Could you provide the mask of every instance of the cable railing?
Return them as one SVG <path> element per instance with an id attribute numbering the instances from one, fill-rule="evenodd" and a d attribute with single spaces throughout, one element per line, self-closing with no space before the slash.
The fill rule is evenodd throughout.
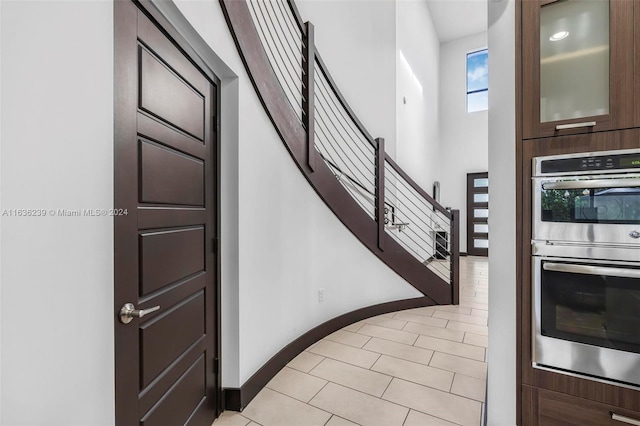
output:
<path id="1" fill-rule="evenodd" d="M 338 216 L 372 251 L 415 286 L 436 301 L 458 303 L 458 211 L 445 209 L 412 180 L 385 152 L 383 138 L 374 139 L 354 114 L 337 87 L 315 46 L 313 24 L 302 21 L 293 0 L 221 0 L 240 50 L 265 107 L 303 173 Z M 360 216 L 351 208 L 336 205 L 338 199 L 346 202 L 327 181 L 324 166 L 364 216 Z M 425 293 L 433 286 L 413 282 L 427 279 L 440 280 L 448 286 L 448 291 L 437 285 L 436 297 Z M 238 30 L 249 31 L 245 15 L 250 17 L 258 37 L 245 35 L 246 39 L 239 37 Z M 266 59 L 254 55 L 258 38 Z M 253 76 L 244 45 L 253 55 Z M 287 118 L 289 113 L 296 117 L 299 128 Z M 287 99 L 280 104 L 266 96 Z M 284 112 L 282 105 L 287 105 L 293 113 Z M 248 14 L 240 3 L 245 3 Z"/>
<path id="2" fill-rule="evenodd" d="M 304 101 L 303 92 L 303 76 L 301 72 L 303 65 L 304 40 L 299 28 L 295 23 L 288 4 L 280 0 L 252 0 L 248 2 L 250 13 L 270 64 L 280 83 L 288 101 L 302 123 L 303 105 Z"/>

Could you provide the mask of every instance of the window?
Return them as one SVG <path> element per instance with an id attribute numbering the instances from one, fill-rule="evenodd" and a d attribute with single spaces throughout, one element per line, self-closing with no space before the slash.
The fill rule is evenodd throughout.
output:
<path id="1" fill-rule="evenodd" d="M 467 54 L 467 112 L 483 111 L 488 109 L 488 49 L 478 51 Z"/>

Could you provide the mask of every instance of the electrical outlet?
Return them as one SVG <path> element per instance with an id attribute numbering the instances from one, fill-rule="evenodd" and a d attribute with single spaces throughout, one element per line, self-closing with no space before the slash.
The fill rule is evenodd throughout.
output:
<path id="1" fill-rule="evenodd" d="M 324 288 L 320 288 L 319 290 L 318 288 L 318 302 L 323 302 L 324 298 Z"/>

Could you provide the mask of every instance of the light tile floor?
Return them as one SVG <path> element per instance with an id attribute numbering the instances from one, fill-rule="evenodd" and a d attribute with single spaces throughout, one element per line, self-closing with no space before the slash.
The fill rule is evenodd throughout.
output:
<path id="1" fill-rule="evenodd" d="M 485 397 L 486 377 L 487 327 L 488 263 L 485 257 L 460 257 L 460 305 L 418 308 L 377 316 L 351 325 L 328 336 L 301 353 L 273 378 L 242 413 L 224 412 L 213 426 L 410 426 L 479 425 Z"/>

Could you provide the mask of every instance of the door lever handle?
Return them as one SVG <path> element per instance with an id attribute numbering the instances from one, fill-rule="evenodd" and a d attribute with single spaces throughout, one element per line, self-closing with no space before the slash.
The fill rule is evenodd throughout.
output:
<path id="1" fill-rule="evenodd" d="M 636 239 L 640 238 L 640 232 L 635 230 L 634 230 L 629 233 L 629 236 L 635 239 Z"/>
<path id="2" fill-rule="evenodd" d="M 143 310 L 135 309 L 135 306 L 131 303 L 126 303 L 121 309 L 119 313 L 119 319 L 123 324 L 127 324 L 131 322 L 135 318 L 141 318 L 148 314 L 158 311 L 160 308 L 160 306 L 156 306 L 148 309 Z"/>

